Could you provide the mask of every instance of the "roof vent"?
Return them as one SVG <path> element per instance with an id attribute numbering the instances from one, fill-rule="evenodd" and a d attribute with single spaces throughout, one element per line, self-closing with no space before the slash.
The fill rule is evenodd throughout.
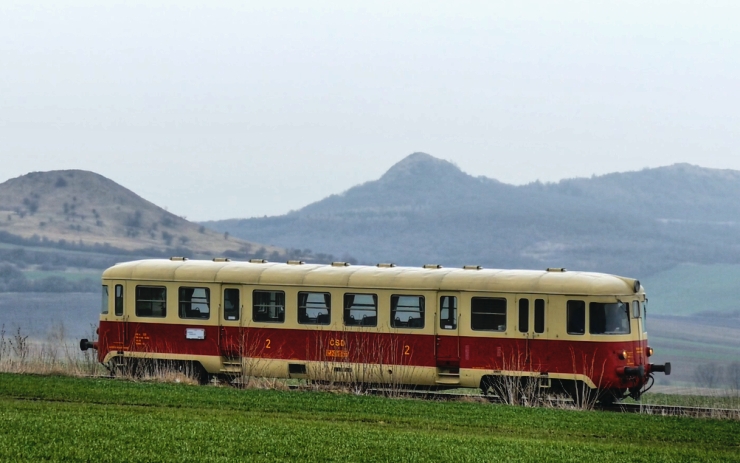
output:
<path id="1" fill-rule="evenodd" d="M 249 262 L 255 264 L 267 263 L 268 261 L 264 259 L 250 259 Z"/>
<path id="2" fill-rule="evenodd" d="M 286 263 L 290 265 L 302 265 L 306 262 L 298 260 L 297 260 L 288 260 Z"/>
<path id="3" fill-rule="evenodd" d="M 437 264 L 427 264 L 423 265 L 423 268 L 428 269 L 441 269 L 442 267 L 441 265 Z"/>
<path id="4" fill-rule="evenodd" d="M 349 263 L 345 262 L 333 262 L 330 264 L 334 267 L 345 267 L 350 265 Z"/>
<path id="5" fill-rule="evenodd" d="M 211 259 L 214 262 L 231 262 L 231 259 L 227 258 L 219 257 Z"/>
<path id="6" fill-rule="evenodd" d="M 462 269 L 469 270 L 481 270 L 482 268 L 481 266 L 477 265 L 467 265 L 462 267 L 464 268 Z"/>
<path id="7" fill-rule="evenodd" d="M 173 261 L 186 261 L 189 260 L 185 257 L 170 257 L 170 260 Z"/>
<path id="8" fill-rule="evenodd" d="M 568 270 L 565 268 L 547 268 L 546 271 L 549 272 L 565 272 Z"/>
<path id="9" fill-rule="evenodd" d="M 396 264 L 392 263 L 378 263 L 376 266 L 380 268 L 392 268 L 396 267 Z"/>

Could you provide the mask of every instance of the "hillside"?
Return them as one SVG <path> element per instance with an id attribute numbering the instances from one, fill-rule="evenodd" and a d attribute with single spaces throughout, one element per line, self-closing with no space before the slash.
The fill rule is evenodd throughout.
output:
<path id="1" fill-rule="evenodd" d="M 67 248 L 74 246 L 85 249 L 139 251 L 144 254 L 159 253 L 189 254 L 207 256 L 244 255 L 258 251 L 261 245 L 226 235 L 172 214 L 108 179 L 95 173 L 79 170 L 35 172 L 0 183 L 0 233 L 6 242 L 20 237 L 28 244 L 38 243 Z M 285 253 L 282 249 L 266 246 L 263 253 Z"/>
<path id="2" fill-rule="evenodd" d="M 281 246 L 317 249 L 339 255 L 349 253 L 365 263 L 390 262 L 407 265 L 438 263 L 449 266 L 477 264 L 489 267 L 517 267 L 530 268 L 563 267 L 616 273 L 643 277 L 685 263 L 710 264 L 740 264 L 740 172 L 702 168 L 684 164 L 545 184 L 537 182 L 522 186 L 507 185 L 490 178 L 471 176 L 450 163 L 423 153 L 414 153 L 390 168 L 380 179 L 362 184 L 283 216 L 206 222 L 208 226 L 220 231 Z"/>

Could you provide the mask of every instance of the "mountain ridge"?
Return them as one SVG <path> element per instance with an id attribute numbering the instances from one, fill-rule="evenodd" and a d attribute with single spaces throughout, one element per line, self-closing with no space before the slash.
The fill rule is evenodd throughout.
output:
<path id="1" fill-rule="evenodd" d="M 26 240 L 59 244 L 63 246 L 75 243 L 84 246 L 113 248 L 128 251 L 142 250 L 162 252 L 186 250 L 198 255 L 208 255 L 219 256 L 228 253 L 240 254 L 257 249 L 261 245 L 225 235 L 179 217 L 146 200 L 130 190 L 97 173 L 81 170 L 59 170 L 44 172 L 34 172 L 8 180 L 0 185 L 0 231 Z M 265 252 L 281 251 L 277 248 L 266 246 Z"/>
<path id="2" fill-rule="evenodd" d="M 635 275 L 648 274 L 683 263 L 740 263 L 740 233 L 731 233 L 740 221 L 740 172 L 723 169 L 710 169 L 684 164 L 583 178 L 565 179 L 555 183 L 532 182 L 521 186 L 507 185 L 496 180 L 467 174 L 453 164 L 422 153 L 413 153 L 394 165 L 379 179 L 363 183 L 283 216 L 203 222 L 214 229 L 257 240 L 269 239 L 275 245 L 308 247 L 338 254 L 348 253 L 367 263 L 390 261 L 403 264 L 441 263 L 447 265 L 477 264 L 492 267 L 521 267 L 526 268 L 565 267 Z"/>

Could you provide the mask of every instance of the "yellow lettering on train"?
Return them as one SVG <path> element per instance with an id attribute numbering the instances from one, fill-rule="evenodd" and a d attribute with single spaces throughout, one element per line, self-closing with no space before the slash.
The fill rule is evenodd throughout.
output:
<path id="1" fill-rule="evenodd" d="M 135 333 L 134 336 L 134 344 L 137 346 L 142 346 L 146 345 L 147 341 L 150 339 L 147 333 Z"/>
<path id="2" fill-rule="evenodd" d="M 329 341 L 329 345 L 333 347 L 344 347 L 347 345 L 346 344 L 345 340 L 341 339 L 330 339 Z"/>
<path id="3" fill-rule="evenodd" d="M 266 349 L 270 349 L 271 347 L 270 348 L 271 341 L 270 339 L 266 339 L 265 346 Z"/>
<path id="4" fill-rule="evenodd" d="M 347 358 L 349 357 L 349 353 L 347 350 L 335 349 L 328 349 L 326 352 L 326 357 L 337 358 Z"/>
<path id="5" fill-rule="evenodd" d="M 404 355 L 410 355 L 410 351 L 411 349 L 409 345 L 405 345 L 404 348 Z"/>

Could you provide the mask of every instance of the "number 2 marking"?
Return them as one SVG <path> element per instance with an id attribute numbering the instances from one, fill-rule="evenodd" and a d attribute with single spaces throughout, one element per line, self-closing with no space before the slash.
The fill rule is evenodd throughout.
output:
<path id="1" fill-rule="evenodd" d="M 266 349 L 270 349 L 270 345 L 271 341 L 270 339 L 266 339 L 265 347 Z"/>
<path id="2" fill-rule="evenodd" d="M 410 355 L 410 347 L 409 345 L 405 345 L 404 348 L 404 355 Z"/>

